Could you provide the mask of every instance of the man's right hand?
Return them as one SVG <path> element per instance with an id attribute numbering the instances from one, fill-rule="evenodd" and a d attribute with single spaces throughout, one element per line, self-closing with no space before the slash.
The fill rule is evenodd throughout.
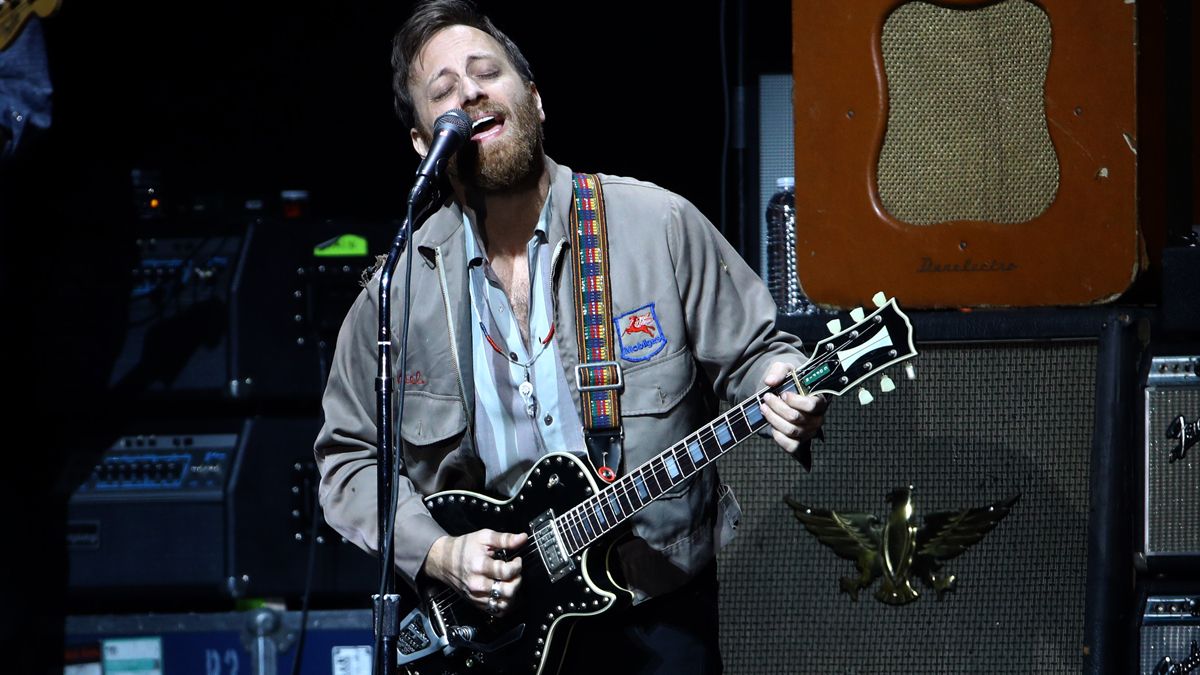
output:
<path id="1" fill-rule="evenodd" d="M 457 537 L 446 535 L 436 540 L 430 550 L 423 567 L 425 573 L 456 591 L 479 609 L 494 616 L 502 616 L 511 608 L 521 582 L 522 560 L 518 557 L 505 561 L 506 553 L 515 551 L 527 541 L 528 534 L 499 533 L 488 528 Z"/>

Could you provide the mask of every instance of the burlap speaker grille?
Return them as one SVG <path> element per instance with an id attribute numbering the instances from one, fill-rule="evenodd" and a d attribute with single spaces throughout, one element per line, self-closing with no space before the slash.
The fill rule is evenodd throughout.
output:
<path id="1" fill-rule="evenodd" d="M 1059 165 L 1048 131 L 1043 93 L 1051 49 L 1051 23 L 1045 12 L 1026 0 L 1007 0 L 999 4 L 973 9 L 951 9 L 913 1 L 898 7 L 883 24 L 882 45 L 889 102 L 887 128 L 876 171 L 881 202 L 897 220 L 918 225 L 964 220 L 1010 223 L 1026 222 L 1043 213 L 1054 199 L 1059 183 Z"/>
<path id="2" fill-rule="evenodd" d="M 817 446 L 812 474 L 807 474 L 770 441 L 757 439 L 732 452 L 721 464 L 722 478 L 733 486 L 744 510 L 738 536 L 720 557 L 722 644 L 727 673 L 1013 673 L 1080 672 L 1082 665 L 1089 499 L 1089 461 L 1092 444 L 1097 350 L 1093 343 L 919 344 L 917 381 L 899 379 L 900 388 L 861 408 L 851 395 L 836 400 L 826 422 L 828 441 Z M 907 606 L 886 606 L 872 597 L 880 581 L 861 592 L 857 603 L 839 589 L 838 577 L 858 575 L 853 562 L 839 558 L 802 527 L 782 499 L 786 494 L 814 507 L 887 516 L 890 507 L 883 499 L 894 488 L 913 485 L 914 522 L 920 527 L 926 514 L 986 505 L 1017 494 L 1022 496 L 1006 519 L 981 541 L 945 565 L 958 579 L 958 590 L 939 602 L 932 590 L 914 582 L 922 597 Z"/>
<path id="3" fill-rule="evenodd" d="M 1179 444 L 1179 440 L 1166 437 L 1166 430 L 1177 417 L 1183 415 L 1189 424 L 1200 418 L 1200 382 L 1197 386 L 1177 387 L 1148 387 L 1146 391 L 1147 425 L 1146 450 L 1147 454 L 1146 533 L 1146 554 L 1150 556 L 1161 554 L 1189 554 L 1200 557 L 1200 454 L 1200 446 L 1193 446 L 1181 460 L 1170 461 L 1171 449 Z"/>

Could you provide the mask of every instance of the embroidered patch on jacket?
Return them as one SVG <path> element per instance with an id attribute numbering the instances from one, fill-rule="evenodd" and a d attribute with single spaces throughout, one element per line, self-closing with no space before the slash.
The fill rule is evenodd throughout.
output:
<path id="1" fill-rule="evenodd" d="M 614 321 L 620 347 L 620 355 L 623 359 L 636 362 L 648 360 L 661 351 L 667 344 L 668 340 L 663 333 L 655 312 L 654 302 L 616 317 Z"/>

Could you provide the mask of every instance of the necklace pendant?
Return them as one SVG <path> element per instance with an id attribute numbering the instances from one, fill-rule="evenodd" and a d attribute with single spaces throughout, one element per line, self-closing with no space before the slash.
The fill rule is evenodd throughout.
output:
<path id="1" fill-rule="evenodd" d="M 518 385 L 518 392 L 524 401 L 526 414 L 531 418 L 536 417 L 537 411 L 537 405 L 536 400 L 533 395 L 533 385 L 528 379 Z"/>

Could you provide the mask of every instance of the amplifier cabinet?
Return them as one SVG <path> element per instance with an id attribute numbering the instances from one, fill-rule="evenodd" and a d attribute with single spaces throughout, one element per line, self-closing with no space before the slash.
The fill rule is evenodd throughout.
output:
<path id="1" fill-rule="evenodd" d="M 882 287 L 906 300 L 906 307 L 1047 307 L 1108 302 L 1123 294 L 1139 271 L 1137 112 L 1138 90 L 1151 84 L 1137 79 L 1139 47 L 1154 44 L 1138 31 L 1147 2 L 1074 0 L 1005 1 L 799 0 L 792 2 L 796 203 L 798 274 L 805 293 L 821 307 L 853 307 Z"/>
<path id="2" fill-rule="evenodd" d="M 1200 671 L 1200 596 L 1173 595 L 1148 597 L 1144 608 L 1140 638 L 1140 660 L 1138 672 L 1144 675 L 1170 675 Z"/>
<path id="3" fill-rule="evenodd" d="M 89 477 L 75 490 L 68 507 L 69 586 L 74 590 L 92 592 L 107 590 L 124 594 L 130 589 L 196 591 L 220 589 L 225 577 L 225 490 L 238 458 L 239 438 L 237 433 L 204 433 L 196 434 L 138 434 L 121 437 L 98 459 Z"/>
<path id="4" fill-rule="evenodd" d="M 1099 355 L 1095 341 L 1015 342 L 918 344 L 915 382 L 898 378 L 898 388 L 863 407 L 851 395 L 833 401 L 825 423 L 826 442 L 814 445 L 812 472 L 806 474 L 769 439 L 753 439 L 731 453 L 719 467 L 723 479 L 733 487 L 743 508 L 738 536 L 720 555 L 722 647 L 727 673 L 1002 673 L 1017 674 L 1083 671 L 1089 537 L 1090 481 Z M 887 578 L 868 580 L 853 560 L 844 559 L 798 521 L 784 497 L 864 523 L 872 517 L 881 526 L 911 507 L 911 524 L 920 530 L 933 514 L 992 506 L 1019 497 L 1004 518 L 961 555 L 945 562 L 940 574 L 955 575 L 954 590 L 930 588 L 913 573 L 910 580 L 919 597 L 899 605 L 883 592 Z M 907 504 L 898 503 L 894 495 L 907 490 Z"/>
<path id="5" fill-rule="evenodd" d="M 1200 448 L 1194 445 L 1200 423 L 1200 356 L 1157 356 L 1151 360 L 1144 393 L 1144 435 L 1143 552 L 1150 569 L 1190 569 L 1193 576 L 1200 574 Z"/>
<path id="6" fill-rule="evenodd" d="M 377 562 L 328 528 L 316 501 L 317 474 L 310 449 L 321 424 L 318 417 L 262 416 L 224 420 L 164 420 L 140 424 L 147 432 L 122 437 L 101 456 L 71 498 L 68 509 L 69 588 L 84 607 L 98 601 L 111 612 L 117 602 L 124 610 L 173 610 L 182 600 L 219 603 L 239 597 L 299 598 L 307 589 L 322 602 L 366 604 L 379 579 Z M 212 428 L 212 433 L 181 433 L 189 424 Z"/>

